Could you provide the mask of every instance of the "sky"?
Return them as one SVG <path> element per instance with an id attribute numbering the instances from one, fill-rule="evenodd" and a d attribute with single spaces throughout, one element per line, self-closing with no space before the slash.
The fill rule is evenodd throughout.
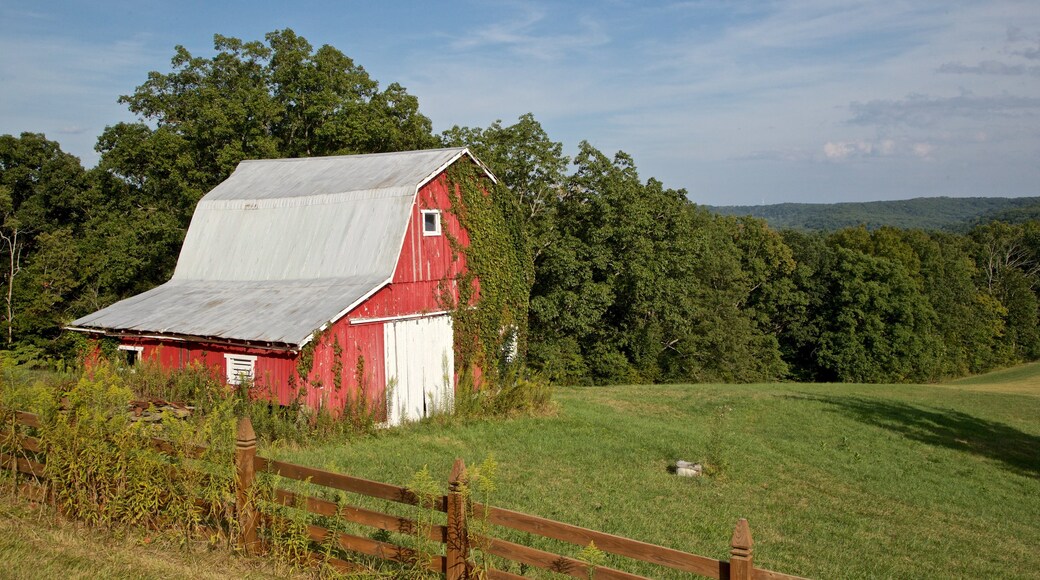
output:
<path id="1" fill-rule="evenodd" d="M 0 0 L 0 134 L 43 133 L 91 167 L 98 161 L 94 145 L 105 126 L 136 119 L 117 99 L 145 81 L 149 71 L 168 72 L 176 44 L 199 56 L 212 56 L 214 33 L 254 41 L 271 31 L 290 27 L 316 47 L 332 44 L 365 68 L 383 86 L 397 81 L 416 97 L 438 133 L 455 125 L 485 127 L 496 120 L 510 124 L 529 111 L 572 156 L 583 139 L 608 155 L 624 150 L 634 158 L 642 179 L 657 178 L 667 187 L 685 189 L 693 202 L 711 205 L 750 205 L 795 202 L 824 203 L 936 196 L 1040 196 L 1040 4 L 1037 0 L 840 2 L 614 1 L 502 2 L 459 0 L 449 3 L 345 0 L 320 2 L 117 0 Z"/>

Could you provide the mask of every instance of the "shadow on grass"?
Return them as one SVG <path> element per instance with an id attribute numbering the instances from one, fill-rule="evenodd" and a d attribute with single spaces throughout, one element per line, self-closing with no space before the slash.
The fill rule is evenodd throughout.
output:
<path id="1" fill-rule="evenodd" d="M 837 411 L 866 424 L 885 428 L 913 440 L 933 445 L 971 453 L 1002 462 L 1009 470 L 1031 477 L 1040 477 L 1040 437 L 1023 432 L 1005 424 L 976 417 L 959 411 L 929 407 L 920 407 L 892 401 L 857 397 L 823 396 L 815 394 L 805 394 L 797 398 L 814 400 L 834 407 Z"/>

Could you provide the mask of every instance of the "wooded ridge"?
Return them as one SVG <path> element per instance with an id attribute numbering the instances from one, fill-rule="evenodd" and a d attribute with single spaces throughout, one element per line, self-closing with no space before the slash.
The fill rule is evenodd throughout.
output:
<path id="1" fill-rule="evenodd" d="M 1040 197 L 1007 198 L 1003 197 L 935 197 L 885 201 L 830 203 L 786 203 L 750 206 L 707 206 L 709 210 L 722 215 L 749 216 L 765 219 L 774 229 L 791 229 L 807 231 L 830 231 L 850 227 L 864 226 L 870 229 L 885 227 L 966 232 L 973 226 L 993 221 L 1006 221 L 1010 223 L 1019 223 L 1040 217 Z"/>

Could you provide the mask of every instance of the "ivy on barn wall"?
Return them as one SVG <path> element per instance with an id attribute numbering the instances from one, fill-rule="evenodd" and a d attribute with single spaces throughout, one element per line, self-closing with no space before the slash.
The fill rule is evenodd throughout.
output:
<path id="1" fill-rule="evenodd" d="M 467 268 L 457 281 L 459 302 L 454 303 L 450 292 L 441 291 L 441 300 L 452 313 L 454 326 L 456 371 L 463 377 L 471 376 L 474 368 L 483 369 L 484 381 L 498 382 L 512 365 L 523 360 L 526 352 L 529 296 L 534 274 L 534 265 L 520 211 L 515 199 L 502 183 L 492 183 L 475 163 L 455 163 L 447 172 L 451 205 L 450 211 L 469 235 L 468 245 L 449 235 L 453 252 L 464 257 Z"/>
<path id="2" fill-rule="evenodd" d="M 535 272 L 520 208 L 504 184 L 490 182 L 476 163 L 455 163 L 447 172 L 450 206 L 449 211 L 469 235 L 467 244 L 445 231 L 455 260 L 464 258 L 467 268 L 455 281 L 458 290 L 457 302 L 448 284 L 440 285 L 438 299 L 443 308 L 452 313 L 454 326 L 455 370 L 463 381 L 472 381 L 474 369 L 481 369 L 483 379 L 489 387 L 497 385 L 511 367 L 524 359 L 526 351 L 529 294 Z M 322 387 L 310 379 L 315 363 L 315 349 L 330 347 L 334 350 L 333 375 L 337 392 L 341 389 L 343 366 L 341 345 L 331 340 L 327 329 L 317 333 L 300 352 L 291 381 L 299 399 L 305 398 L 307 389 Z M 365 362 L 359 357 L 355 370 L 357 382 L 363 389 Z"/>

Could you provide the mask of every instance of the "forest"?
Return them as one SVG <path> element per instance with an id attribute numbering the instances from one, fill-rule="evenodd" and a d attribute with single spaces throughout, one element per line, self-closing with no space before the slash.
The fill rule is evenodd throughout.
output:
<path id="1" fill-rule="evenodd" d="M 254 42 L 216 35 L 213 57 L 199 57 L 177 46 L 167 72 L 152 71 L 133 93 L 118 98 L 139 120 L 111 125 L 96 140 L 100 161 L 90 169 L 42 134 L 0 135 L 0 283 L 4 364 L 53 365 L 74 361 L 86 339 L 61 328 L 71 320 L 168 280 L 196 202 L 245 159 L 331 155 L 467 145 L 508 185 L 508 204 L 528 256 L 529 318 L 521 343 L 529 368 L 554 381 L 571 384 L 788 380 L 854 382 L 923 382 L 976 373 L 1040 357 L 1040 221 L 1029 214 L 1009 221 L 983 220 L 962 231 L 858 225 L 814 232 L 772 228 L 762 218 L 718 214 L 691 201 L 687 192 L 639 175 L 634 159 L 621 151 L 611 156 L 583 141 L 572 159 L 531 114 L 485 127 L 455 127 L 436 135 L 417 98 L 395 82 L 383 87 L 347 55 L 328 45 L 317 48 L 287 28 Z"/>

